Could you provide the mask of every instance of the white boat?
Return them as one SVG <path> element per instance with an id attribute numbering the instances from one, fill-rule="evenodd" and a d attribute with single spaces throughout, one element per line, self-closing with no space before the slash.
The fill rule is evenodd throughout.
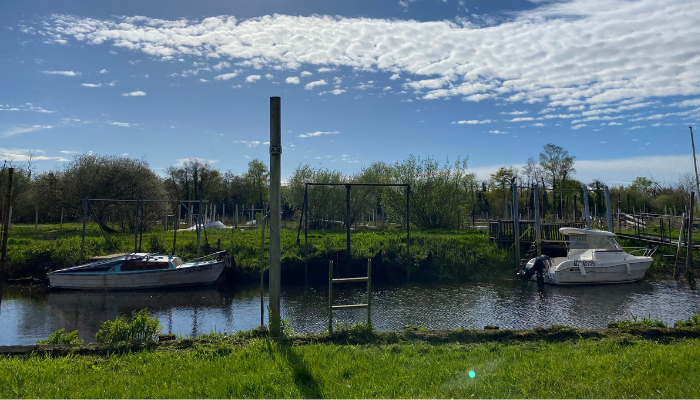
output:
<path id="1" fill-rule="evenodd" d="M 593 284 L 633 282 L 642 279 L 651 265 L 653 260 L 651 256 L 655 249 L 645 249 L 644 254 L 640 256 L 629 254 L 616 242 L 614 233 L 598 230 L 565 227 L 558 230 L 567 237 L 567 257 L 550 258 L 545 255 L 530 259 L 518 275 L 525 279 L 540 280 L 546 283 L 562 285 L 577 284 Z"/>
<path id="2" fill-rule="evenodd" d="M 51 288 L 98 290 L 121 289 L 145 289 L 203 285 L 209 285 L 216 281 L 221 274 L 226 265 L 231 265 L 225 250 L 185 263 L 179 257 L 144 253 L 134 253 L 98 260 L 81 265 L 51 272 L 47 274 L 49 282 Z M 200 260 L 214 256 L 214 259 L 205 261 Z"/>

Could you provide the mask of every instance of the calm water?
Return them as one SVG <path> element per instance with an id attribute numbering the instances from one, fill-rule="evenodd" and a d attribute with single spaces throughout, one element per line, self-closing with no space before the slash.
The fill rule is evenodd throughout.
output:
<path id="1" fill-rule="evenodd" d="M 583 287 L 561 287 L 545 286 L 541 292 L 535 282 L 523 282 L 512 279 L 496 279 L 490 282 L 388 285 L 373 286 L 372 323 L 377 330 L 401 330 L 406 325 L 424 326 L 428 328 L 481 328 L 490 323 L 504 328 L 530 328 L 558 323 L 584 328 L 602 328 L 610 321 L 628 318 L 632 315 L 656 317 L 670 324 L 700 312 L 700 293 L 687 285 L 672 280 L 615 285 L 603 285 Z M 5 287 L 0 304 L 0 345 L 32 344 L 58 329 L 79 330 L 79 336 L 91 342 L 101 322 L 146 307 L 159 318 L 164 332 L 188 335 L 215 332 L 230 332 L 254 328 L 260 324 L 260 300 L 258 287 L 249 286 L 226 290 L 212 288 L 170 291 L 91 292 L 65 291 L 57 292 L 32 290 L 25 288 Z M 283 287 L 281 304 L 283 317 L 289 319 L 294 332 L 321 332 L 327 328 L 327 287 L 296 287 Z M 357 284 L 334 287 L 334 304 L 365 302 L 366 291 Z M 337 311 L 334 315 L 335 321 L 350 323 L 366 321 L 366 309 Z"/>

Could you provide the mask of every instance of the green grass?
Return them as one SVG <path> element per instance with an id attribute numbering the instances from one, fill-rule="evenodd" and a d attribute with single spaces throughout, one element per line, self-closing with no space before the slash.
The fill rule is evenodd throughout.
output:
<path id="1" fill-rule="evenodd" d="M 412 230 L 410 259 L 406 247 L 405 230 L 393 227 L 379 230 L 363 228 L 351 231 L 352 258 L 358 260 L 356 268 L 364 270 L 367 258 L 374 258 L 373 271 L 380 282 L 392 274 L 405 276 L 407 267 L 414 279 L 425 279 L 463 277 L 478 272 L 497 269 L 508 270 L 512 267 L 512 255 L 489 240 L 487 233 L 481 231 L 459 230 Z M 49 271 L 74 265 L 79 262 L 82 224 L 64 224 L 62 231 L 58 225 L 40 225 L 38 231 L 32 226 L 14 226 L 8 237 L 9 277 L 41 276 Z M 246 230 L 209 230 L 201 239 L 203 255 L 217 250 L 219 241 L 222 249 L 228 250 L 234 257 L 237 276 L 247 280 L 257 280 L 260 272 L 261 229 Z M 346 249 L 346 232 L 341 229 L 309 232 L 309 277 L 327 276 L 328 261 Z M 96 224 L 88 224 L 85 244 L 85 258 L 134 250 L 134 235 L 130 233 L 107 234 L 105 238 Z M 295 229 L 282 230 L 282 274 L 286 281 L 303 280 L 305 251 L 303 231 L 300 237 L 300 245 L 296 243 L 297 233 Z M 141 251 L 167 253 L 172 250 L 173 232 L 163 232 L 161 227 L 156 227 L 150 232 L 144 232 L 141 241 Z M 175 253 L 185 260 L 197 257 L 196 232 L 178 231 Z M 269 244 L 269 233 L 265 241 Z"/>
<path id="2" fill-rule="evenodd" d="M 85 398 L 355 398 L 530 398 L 693 398 L 700 392 L 700 384 L 696 372 L 700 366 L 700 339 L 683 339 L 664 344 L 641 340 L 579 340 L 550 343 L 543 341 L 511 344 L 487 343 L 431 345 L 419 342 L 405 342 L 394 344 L 348 345 L 326 343 L 313 343 L 295 346 L 278 344 L 263 338 L 253 338 L 243 344 L 228 343 L 224 340 L 195 344 L 188 348 L 173 347 L 168 350 L 154 350 L 104 356 L 81 356 L 51 357 L 37 356 L 0 358 L 0 397 Z M 475 371 L 474 379 L 469 377 L 469 371 Z"/>

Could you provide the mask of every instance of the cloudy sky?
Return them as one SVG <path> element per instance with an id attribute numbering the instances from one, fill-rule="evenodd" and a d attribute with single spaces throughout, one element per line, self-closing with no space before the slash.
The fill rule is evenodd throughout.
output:
<path id="1" fill-rule="evenodd" d="M 268 160 L 269 96 L 282 96 L 283 176 L 288 176 L 301 162 L 354 173 L 371 162 L 404 160 L 409 154 L 441 160 L 469 156 L 469 166 L 483 178 L 501 165 L 523 165 L 529 156 L 536 158 L 545 143 L 556 143 L 577 157 L 578 179 L 599 178 L 611 184 L 646 176 L 668 182 L 693 169 L 688 126 L 700 122 L 700 8 L 697 1 L 665 0 L 480 1 L 476 0 L 261 0 L 257 2 L 212 0 L 99 1 L 87 0 L 2 0 L 0 8 L 0 158 L 22 162 L 33 149 L 41 170 L 56 168 L 78 153 L 122 154 L 145 159 L 158 171 L 189 158 L 209 159 L 219 169 L 243 173 L 250 158 Z"/>

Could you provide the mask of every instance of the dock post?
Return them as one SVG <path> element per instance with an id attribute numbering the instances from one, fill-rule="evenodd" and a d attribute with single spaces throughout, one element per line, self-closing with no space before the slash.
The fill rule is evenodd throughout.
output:
<path id="1" fill-rule="evenodd" d="M 134 231 L 135 238 L 134 249 L 134 253 L 136 253 L 138 248 L 138 244 L 139 220 L 139 199 L 137 199 L 136 202 L 135 222 Z M 85 214 L 85 219 L 87 219 L 87 201 L 86 199 Z"/>
<path id="2" fill-rule="evenodd" d="M 675 261 L 674 266 L 674 271 L 673 276 L 675 280 L 676 273 L 676 269 L 678 265 L 682 243 L 683 234 L 683 230 L 685 222 L 685 213 L 682 214 L 681 222 L 679 230 L 679 235 L 677 244 L 677 248 Z"/>
<path id="3" fill-rule="evenodd" d="M 88 216 L 88 204 L 87 197 L 84 201 L 83 228 L 82 234 L 81 245 L 79 264 L 82 264 L 84 260 L 84 248 L 86 229 L 86 224 Z M 3 238 L 3 250 L 4 250 L 6 241 Z M 5 234 L 4 238 L 8 235 L 6 234 Z M 3 256 L 5 252 L 3 251 Z"/>
<path id="4" fill-rule="evenodd" d="M 586 229 L 590 229 L 591 225 L 589 211 L 588 190 L 587 185 L 583 184 L 582 183 L 583 191 L 584 212 L 584 216 L 586 221 Z"/>
<path id="5" fill-rule="evenodd" d="M 197 240 L 197 256 L 201 258 L 201 232 L 203 225 L 203 212 L 205 212 L 203 209 L 203 203 L 200 197 L 199 206 L 199 214 L 197 219 L 195 223 L 196 224 Z"/>
<path id="6" fill-rule="evenodd" d="M 408 283 L 410 276 L 411 255 L 410 248 L 410 183 L 406 188 L 406 227 L 407 261 L 407 273 L 406 277 Z"/>
<path id="7" fill-rule="evenodd" d="M 308 269 L 308 184 L 305 184 L 305 190 L 304 213 L 304 237 L 305 241 L 304 250 L 305 275 L 305 282 L 308 283 L 307 273 Z"/>
<path id="8" fill-rule="evenodd" d="M 517 190 L 517 184 L 514 179 L 512 184 L 513 200 L 512 204 L 513 208 L 512 212 L 513 218 L 513 228 L 514 240 L 516 263 L 516 271 L 520 266 L 521 261 L 520 256 L 520 231 L 519 220 Z"/>
<path id="9" fill-rule="evenodd" d="M 176 203 L 177 210 L 176 215 L 176 219 L 174 223 L 174 231 L 173 246 L 171 254 L 171 257 L 174 257 L 174 255 L 176 248 L 177 233 L 179 226 L 180 222 L 181 208 L 179 200 Z"/>
<path id="10" fill-rule="evenodd" d="M 333 304 L 333 260 L 329 260 L 329 301 L 328 306 L 329 310 L 328 323 L 328 329 L 329 335 L 332 334 L 332 320 L 333 308 L 332 310 Z"/>
<path id="11" fill-rule="evenodd" d="M 692 265 L 693 267 L 692 259 L 692 248 L 693 226 L 693 212 L 695 200 L 695 192 L 691 190 L 691 200 L 689 209 L 688 232 L 687 246 L 686 267 L 686 273 L 689 278 L 692 278 Z"/>
<path id="12" fill-rule="evenodd" d="M 348 276 L 350 276 L 351 270 L 351 250 L 350 227 L 350 198 L 351 186 L 346 184 L 346 249 L 347 253 L 346 274 Z"/>
<path id="13" fill-rule="evenodd" d="M 540 219 L 539 204 L 538 185 L 534 184 L 534 207 L 535 215 L 534 213 L 535 221 L 535 239 L 537 256 L 541 256 L 541 244 Z"/>
<path id="14" fill-rule="evenodd" d="M 368 278 L 367 285 L 367 325 L 371 327 L 371 302 L 372 298 L 371 293 L 371 280 L 372 262 L 371 257 L 369 260 L 368 258 L 367 273 L 367 280 Z"/>
<path id="15" fill-rule="evenodd" d="M 608 227 L 608 231 L 610 232 L 614 232 L 614 227 L 612 217 L 611 203 L 610 200 L 609 189 L 607 185 L 604 188 L 606 204 L 606 212 Z"/>
<path id="16" fill-rule="evenodd" d="M 280 266 L 281 256 L 281 233 L 280 229 L 281 223 L 281 155 L 282 151 L 281 140 L 281 97 L 270 97 L 270 144 L 269 148 L 270 158 L 270 237 L 269 252 L 270 256 L 269 267 L 269 300 L 271 325 L 270 330 L 272 337 L 279 337 L 281 333 L 280 304 L 281 276 Z"/>

